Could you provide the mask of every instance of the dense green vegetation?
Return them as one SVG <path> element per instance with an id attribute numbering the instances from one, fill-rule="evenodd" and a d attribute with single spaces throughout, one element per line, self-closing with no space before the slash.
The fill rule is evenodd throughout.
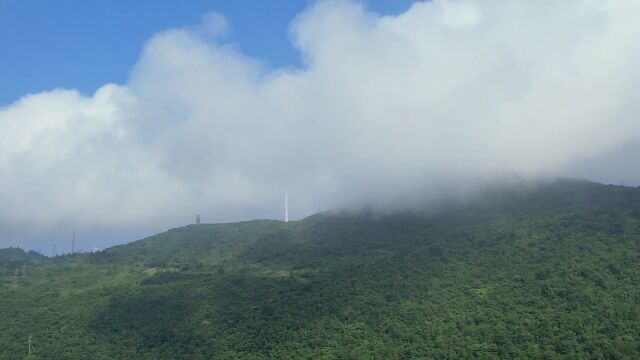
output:
<path id="1" fill-rule="evenodd" d="M 563 180 L 533 188 L 522 186 L 491 190 L 471 201 L 434 209 L 381 215 L 370 213 L 321 213 L 298 222 L 252 221 L 230 224 L 188 226 L 97 253 L 47 259 L 15 249 L 0 251 L 0 359 L 27 359 L 27 338 L 33 336 L 32 359 L 320 359 L 502 358 L 635 359 L 640 356 L 640 189 L 577 181 Z M 16 276 L 15 269 L 22 269 L 28 263 L 27 276 Z"/>

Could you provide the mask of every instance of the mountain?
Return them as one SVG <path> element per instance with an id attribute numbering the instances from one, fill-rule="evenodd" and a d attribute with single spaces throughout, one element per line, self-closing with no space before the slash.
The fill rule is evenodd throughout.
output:
<path id="1" fill-rule="evenodd" d="M 45 256 L 33 251 L 26 252 L 20 248 L 13 248 L 0 249 L 0 271 L 6 274 L 16 269 L 20 272 L 22 267 L 35 263 L 39 263 L 47 259 Z"/>
<path id="2" fill-rule="evenodd" d="M 0 359 L 27 359 L 28 336 L 32 336 L 32 359 L 283 359 L 541 358 L 635 359 L 640 355 L 640 189 L 564 179 L 537 185 L 496 186 L 470 199 L 418 210 L 385 214 L 369 211 L 319 213 L 298 222 L 259 220 L 229 224 L 191 225 L 96 253 L 41 259 L 23 258 L 30 268 L 26 277 L 15 278 L 13 262 L 0 278 Z M 13 251 L 0 251 L 0 262 L 7 260 Z"/>

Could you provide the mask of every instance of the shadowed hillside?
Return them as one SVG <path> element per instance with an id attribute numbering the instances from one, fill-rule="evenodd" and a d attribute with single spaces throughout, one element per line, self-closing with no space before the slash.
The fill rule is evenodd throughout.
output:
<path id="1" fill-rule="evenodd" d="M 390 214 L 325 212 L 294 223 L 260 220 L 229 224 L 188 226 L 100 252 L 47 259 L 14 249 L 0 250 L 0 309 L 0 359 L 27 359 L 27 338 L 33 336 L 32 359 L 146 359 L 381 358 L 636 358 L 640 352 L 640 272 L 638 265 L 640 246 L 640 189 L 569 180 L 560 180 L 535 187 L 524 185 L 490 189 L 471 200 L 425 210 Z M 23 263 L 29 263 L 29 275 L 15 282 L 13 270 Z"/>

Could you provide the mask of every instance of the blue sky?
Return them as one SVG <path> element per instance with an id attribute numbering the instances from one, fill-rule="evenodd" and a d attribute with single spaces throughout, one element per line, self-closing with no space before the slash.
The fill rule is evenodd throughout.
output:
<path id="1" fill-rule="evenodd" d="M 544 8 L 527 1 L 479 0 L 444 0 L 425 2 L 368 0 L 364 5 L 353 0 L 302 1 L 46 0 L 0 0 L 0 246 L 49 247 L 53 241 L 68 240 L 74 230 L 85 243 L 104 247 L 193 222 L 196 213 L 209 223 L 261 218 L 282 219 L 284 190 L 288 190 L 290 217 L 295 220 L 328 209 L 374 206 L 386 211 L 424 205 L 439 197 L 469 191 L 486 182 L 513 175 L 529 178 L 564 176 L 631 185 L 640 184 L 638 105 L 640 50 L 640 3 L 583 0 L 551 1 Z M 215 12 L 225 17 L 232 31 L 220 37 L 203 35 L 203 16 Z M 297 46 L 304 51 L 304 66 L 289 40 L 289 25 L 308 7 L 293 31 Z"/>
<path id="2" fill-rule="evenodd" d="M 175 0 L 110 0 L 0 0 L 0 105 L 6 105 L 28 93 L 35 93 L 60 87 L 77 89 L 86 94 L 90 94 L 105 83 L 124 83 L 131 68 L 135 64 L 144 43 L 155 33 L 170 28 L 197 24 L 204 13 L 214 11 L 224 15 L 231 25 L 232 32 L 227 40 L 237 45 L 245 54 L 262 60 L 273 67 L 298 65 L 299 59 L 287 36 L 290 21 L 313 1 L 306 0 L 242 0 L 238 1 L 202 0 L 179 1 Z M 413 1 L 407 0 L 370 0 L 365 2 L 370 10 L 383 14 L 395 14 L 405 11 Z"/>

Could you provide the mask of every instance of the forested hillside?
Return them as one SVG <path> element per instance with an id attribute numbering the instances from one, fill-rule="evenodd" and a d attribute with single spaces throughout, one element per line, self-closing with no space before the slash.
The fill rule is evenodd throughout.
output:
<path id="1" fill-rule="evenodd" d="M 32 337 L 31 359 L 328 359 L 499 358 L 638 359 L 640 351 L 640 189 L 569 180 L 560 180 L 542 185 L 495 188 L 471 200 L 421 210 L 383 214 L 364 211 L 358 213 L 328 212 L 290 223 L 260 220 L 228 224 L 188 226 L 93 254 L 78 254 L 48 259 L 16 249 L 0 250 L 0 359 L 27 359 L 28 337 Z M 16 269 L 28 268 L 25 276 L 16 276 Z"/>

